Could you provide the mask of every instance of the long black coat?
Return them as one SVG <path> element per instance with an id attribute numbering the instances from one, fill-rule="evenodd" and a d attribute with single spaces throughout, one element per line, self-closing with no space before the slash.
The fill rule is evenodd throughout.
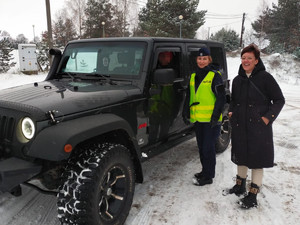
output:
<path id="1" fill-rule="evenodd" d="M 231 159 L 235 164 L 247 166 L 249 169 L 273 167 L 274 161 L 274 154 L 273 137 L 272 124 L 279 114 L 285 102 L 285 99 L 279 86 L 271 74 L 265 71 L 265 67 L 260 58 L 259 61 L 249 78 L 247 76 L 242 66 L 240 66 L 238 75 L 234 78 L 232 86 L 232 100 L 230 104 L 229 112 L 232 112 L 231 122 L 232 130 L 232 148 Z M 266 126 L 261 117 L 267 117 L 271 122 Z M 257 90 L 251 82 L 251 80 L 257 88 Z"/>

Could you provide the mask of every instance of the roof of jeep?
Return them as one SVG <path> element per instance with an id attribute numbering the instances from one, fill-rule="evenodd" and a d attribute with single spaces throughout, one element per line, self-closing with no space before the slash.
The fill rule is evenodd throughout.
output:
<path id="1" fill-rule="evenodd" d="M 212 43 L 217 44 L 215 43 L 221 44 L 223 43 L 209 40 L 189 39 L 179 38 L 151 37 L 112 37 L 110 38 L 95 38 L 87 39 L 75 40 L 68 42 L 71 43 L 75 43 L 94 42 L 101 42 L 114 41 L 118 42 L 123 41 L 127 42 L 132 41 L 154 42 L 168 42 L 187 43 L 196 43 L 194 42 L 203 43 Z"/>

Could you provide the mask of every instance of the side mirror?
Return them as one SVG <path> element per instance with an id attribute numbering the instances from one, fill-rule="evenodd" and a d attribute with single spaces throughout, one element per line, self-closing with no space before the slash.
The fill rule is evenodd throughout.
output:
<path id="1" fill-rule="evenodd" d="M 176 79 L 176 71 L 174 69 L 170 68 L 165 68 L 161 69 L 157 69 L 154 71 L 153 78 L 153 83 L 159 85 L 168 85 L 173 84 Z"/>

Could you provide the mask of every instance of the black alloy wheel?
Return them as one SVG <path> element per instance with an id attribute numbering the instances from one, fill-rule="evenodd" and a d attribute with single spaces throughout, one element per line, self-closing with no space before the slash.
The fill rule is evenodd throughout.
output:
<path id="1" fill-rule="evenodd" d="M 221 128 L 221 132 L 220 135 L 217 140 L 216 145 L 216 153 L 221 153 L 225 151 L 229 145 L 231 137 L 231 128 L 229 120 L 227 116 L 224 116 L 222 120 Z"/>
<path id="2" fill-rule="evenodd" d="M 135 174 L 133 164 L 129 150 L 123 145 L 108 143 L 96 145 L 94 145 L 83 148 L 81 154 L 70 159 L 63 176 L 64 181 L 59 190 L 57 205 L 58 205 L 58 217 L 62 224 L 95 225 L 120 225 L 124 223 L 130 210 L 133 198 L 135 183 Z"/>

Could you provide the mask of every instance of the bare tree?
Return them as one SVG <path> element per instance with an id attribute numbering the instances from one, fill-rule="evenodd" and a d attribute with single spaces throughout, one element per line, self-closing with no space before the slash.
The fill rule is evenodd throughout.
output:
<path id="1" fill-rule="evenodd" d="M 70 11 L 71 13 L 71 18 L 74 22 L 74 24 L 78 33 L 79 38 L 83 37 L 82 36 L 82 26 L 85 16 L 85 12 L 84 12 L 86 5 L 86 0 L 67 0 L 66 3 L 67 7 L 67 11 Z"/>
<path id="2" fill-rule="evenodd" d="M 118 19 L 122 21 L 122 36 L 127 36 L 128 32 L 128 31 L 132 30 L 136 27 L 137 27 L 138 22 L 139 4 L 137 0 L 111 0 L 112 4 L 117 6 L 120 13 L 120 16 L 123 17 Z"/>
<path id="3" fill-rule="evenodd" d="M 266 34 L 264 30 L 265 29 L 264 24 L 265 26 L 265 17 L 261 17 L 261 29 L 259 35 L 258 37 L 257 35 L 257 41 L 259 46 L 265 45 L 266 41 L 265 38 L 266 40 Z M 266 10 L 269 6 L 266 0 L 262 0 L 259 6 L 257 11 L 259 15 L 263 15 L 265 10 Z"/>

